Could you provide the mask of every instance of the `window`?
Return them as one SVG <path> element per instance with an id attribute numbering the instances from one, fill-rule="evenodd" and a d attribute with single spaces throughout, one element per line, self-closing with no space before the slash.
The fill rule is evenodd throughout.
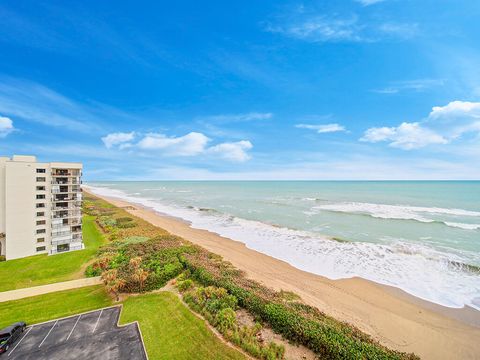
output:
<path id="1" fill-rule="evenodd" d="M 44 177 L 37 177 L 36 180 L 38 182 L 45 182 L 46 180 L 46 178 Z"/>
<path id="2" fill-rule="evenodd" d="M 46 230 L 44 229 L 37 229 L 36 232 L 38 234 L 42 234 L 46 233 Z"/>
<path id="3" fill-rule="evenodd" d="M 45 199 L 45 195 L 41 194 L 40 195 L 36 195 L 36 199 Z"/>
<path id="4" fill-rule="evenodd" d="M 46 221 L 44 220 L 38 220 L 40 221 L 36 221 L 36 225 L 38 226 L 39 225 L 45 225 L 46 223 Z"/>
<path id="5" fill-rule="evenodd" d="M 45 186 L 37 186 L 36 189 L 38 191 L 45 191 L 46 190 Z"/>
<path id="6" fill-rule="evenodd" d="M 45 204 L 43 203 L 37 203 L 36 206 L 36 208 L 45 208 Z"/>
<path id="7" fill-rule="evenodd" d="M 68 244 L 62 244 L 57 246 L 57 250 L 58 252 L 69 251 L 70 249 L 70 245 Z"/>
<path id="8" fill-rule="evenodd" d="M 38 212 L 36 213 L 37 217 L 41 217 L 45 216 L 45 212 Z"/>
<path id="9" fill-rule="evenodd" d="M 36 250 L 38 252 L 47 250 L 46 249 L 46 247 L 44 246 L 40 246 L 42 247 L 37 247 Z"/>
<path id="10" fill-rule="evenodd" d="M 41 243 L 45 242 L 45 238 L 38 238 L 37 241 L 37 243 Z"/>
<path id="11" fill-rule="evenodd" d="M 37 168 L 36 171 L 38 173 L 46 173 L 46 169 Z"/>

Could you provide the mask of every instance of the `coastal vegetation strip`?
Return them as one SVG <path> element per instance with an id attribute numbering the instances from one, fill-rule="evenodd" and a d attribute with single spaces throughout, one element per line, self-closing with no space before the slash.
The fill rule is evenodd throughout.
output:
<path id="1" fill-rule="evenodd" d="M 41 285 L 70 280 L 80 278 L 85 276 L 81 268 L 89 261 L 93 259 L 98 249 L 104 242 L 104 238 L 95 223 L 95 217 L 91 216 L 83 216 L 83 239 L 86 249 L 49 256 L 45 254 L 18 259 L 0 262 L 0 291 L 4 291 Z"/>
<path id="2" fill-rule="evenodd" d="M 307 347 L 322 358 L 335 359 L 416 359 L 416 355 L 397 352 L 386 348 L 353 326 L 340 322 L 312 307 L 305 304 L 294 295 L 274 291 L 252 280 L 247 279 L 244 274 L 218 256 L 179 237 L 171 235 L 147 222 L 129 214 L 125 211 L 93 196 L 86 196 L 85 211 L 96 218 L 97 223 L 101 226 L 109 242 L 99 250 L 98 258 L 85 272 L 90 276 L 101 275 L 105 282 L 107 290 L 117 297 L 122 293 L 141 293 L 161 288 L 172 279 L 179 277 L 179 286 L 185 300 L 193 310 L 201 314 L 228 339 L 255 357 L 266 359 L 282 359 L 284 355 L 281 344 L 263 341 L 257 337 L 262 327 L 269 327 L 289 341 Z M 259 323 L 249 327 L 239 326 L 237 314 L 241 310 L 249 313 Z"/>

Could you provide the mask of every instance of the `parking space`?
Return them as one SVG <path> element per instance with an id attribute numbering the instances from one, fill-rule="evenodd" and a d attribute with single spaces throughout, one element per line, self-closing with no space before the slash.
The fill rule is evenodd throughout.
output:
<path id="1" fill-rule="evenodd" d="M 24 333 L 2 358 L 14 360 L 18 359 L 29 360 L 52 360 L 83 359 L 94 360 L 98 359 L 107 360 L 113 359 L 126 360 L 143 360 L 147 359 L 137 324 L 130 324 L 119 327 L 117 325 L 121 307 L 117 306 L 57 320 L 31 326 L 26 329 Z"/>

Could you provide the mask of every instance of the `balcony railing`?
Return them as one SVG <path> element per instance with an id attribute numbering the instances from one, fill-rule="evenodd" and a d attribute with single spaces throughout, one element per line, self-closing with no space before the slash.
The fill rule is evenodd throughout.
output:
<path id="1" fill-rule="evenodd" d="M 52 219 L 61 219 L 72 218 L 76 218 L 81 217 L 81 213 L 80 211 L 76 211 L 74 212 L 69 212 L 65 214 L 52 214 Z"/>
<path id="2" fill-rule="evenodd" d="M 78 250 L 82 250 L 84 247 L 83 245 L 79 245 L 77 246 L 70 246 L 69 249 L 62 250 L 52 249 L 50 250 L 50 254 L 52 255 L 65 252 Z M 59 245 L 61 245 L 60 243 Z"/>
<path id="3" fill-rule="evenodd" d="M 71 186 L 70 190 L 67 186 L 67 189 L 52 189 L 52 193 L 55 194 L 60 194 L 77 193 L 81 193 L 82 191 L 82 189 L 78 186 Z"/>
<path id="4" fill-rule="evenodd" d="M 82 224 L 82 223 L 81 219 L 73 219 L 69 221 L 66 223 L 64 223 L 62 219 L 57 219 L 52 221 L 52 229 L 56 229 L 69 228 L 72 226 L 81 226 Z M 58 223 L 54 223 L 57 221 L 59 221 Z"/>
<path id="5" fill-rule="evenodd" d="M 59 206 L 55 205 L 50 208 L 54 211 L 62 211 L 75 210 L 81 208 L 81 202 L 76 203 L 72 202 L 65 206 Z"/>
<path id="6" fill-rule="evenodd" d="M 82 201 L 81 196 L 75 196 L 60 198 L 56 197 L 59 195 L 54 195 L 52 201 L 55 202 L 65 202 L 78 201 Z"/>
<path id="7" fill-rule="evenodd" d="M 65 231 L 61 232 L 52 232 L 51 237 L 52 235 L 52 239 L 57 238 L 63 238 L 68 239 L 66 238 L 71 238 L 72 234 L 71 231 Z"/>
<path id="8" fill-rule="evenodd" d="M 53 170 L 51 174 L 53 175 L 51 176 L 81 176 L 82 173 L 80 171 L 74 170 L 68 170 L 64 171 L 60 170 Z"/>
<path id="9" fill-rule="evenodd" d="M 54 180 L 50 183 L 53 185 L 78 185 L 82 184 L 82 181 L 80 180 L 75 180 L 71 179 L 70 181 L 68 180 L 60 180 L 56 179 L 58 180 Z"/>

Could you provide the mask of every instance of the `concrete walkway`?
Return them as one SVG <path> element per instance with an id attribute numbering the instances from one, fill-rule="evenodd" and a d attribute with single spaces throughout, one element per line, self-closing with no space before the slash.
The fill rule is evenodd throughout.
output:
<path id="1" fill-rule="evenodd" d="M 44 285 L 32 287 L 13 290 L 10 291 L 0 292 L 0 302 L 20 299 L 59 291 L 67 290 L 89 286 L 95 285 L 102 284 L 101 277 L 92 277 L 90 278 L 86 278 Z"/>

